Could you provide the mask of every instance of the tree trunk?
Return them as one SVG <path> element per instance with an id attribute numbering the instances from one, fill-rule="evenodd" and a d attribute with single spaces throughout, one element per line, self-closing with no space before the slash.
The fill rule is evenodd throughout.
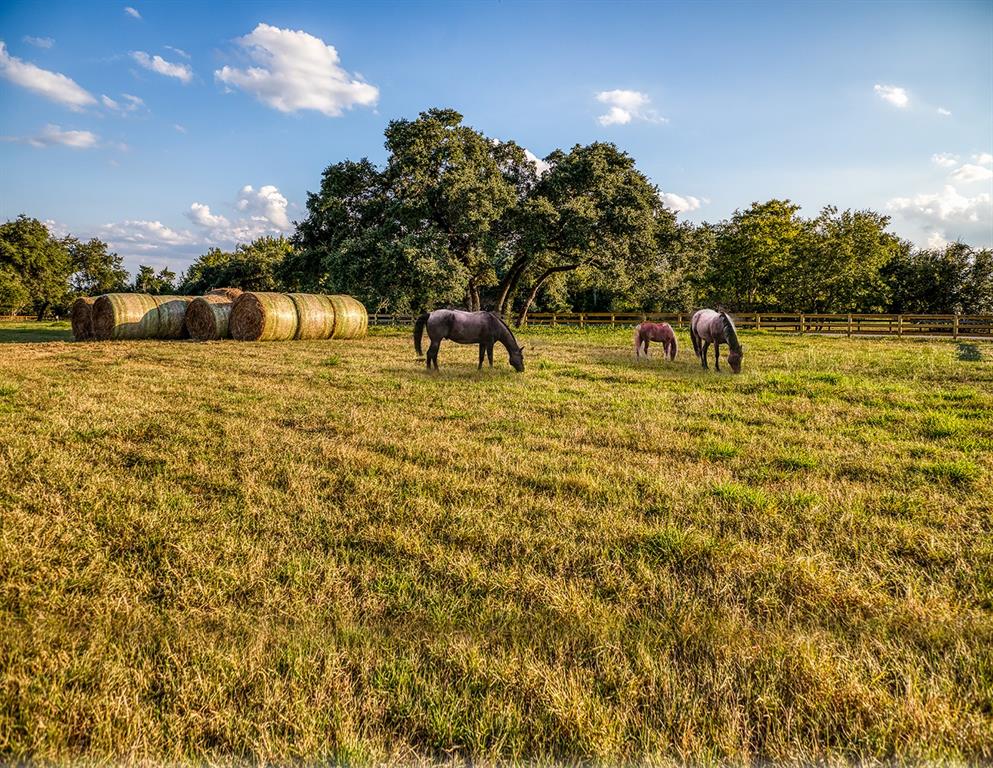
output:
<path id="1" fill-rule="evenodd" d="M 45 313 L 50 305 L 49 302 L 45 302 L 41 304 L 37 314 L 37 321 L 42 321 Z"/>
<path id="2" fill-rule="evenodd" d="M 475 281 L 475 278 L 470 278 L 468 285 L 468 297 L 469 311 L 474 312 L 479 311 L 480 307 L 480 300 L 478 288 Z"/>
<path id="3" fill-rule="evenodd" d="M 523 308 L 515 323 L 515 327 L 520 327 L 526 320 L 529 311 L 541 288 L 548 279 L 557 273 L 573 270 L 578 268 L 579 264 L 570 264 L 546 269 L 538 279 L 533 287 Z"/>
<path id="4" fill-rule="evenodd" d="M 507 315 L 507 305 L 512 296 L 517 285 L 530 260 L 527 256 L 521 256 L 514 262 L 501 282 L 499 289 L 496 311 L 505 316 Z"/>

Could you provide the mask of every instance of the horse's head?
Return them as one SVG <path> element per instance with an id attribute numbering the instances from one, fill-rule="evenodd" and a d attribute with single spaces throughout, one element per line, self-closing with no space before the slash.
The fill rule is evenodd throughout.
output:
<path id="1" fill-rule="evenodd" d="M 511 366 L 519 373 L 524 371 L 524 348 L 518 346 L 516 350 L 509 351 L 509 361 Z"/>
<path id="2" fill-rule="evenodd" d="M 743 355 L 743 350 L 739 348 L 737 351 L 732 350 L 728 355 L 728 362 L 735 374 L 740 373 L 741 369 L 741 363 Z"/>

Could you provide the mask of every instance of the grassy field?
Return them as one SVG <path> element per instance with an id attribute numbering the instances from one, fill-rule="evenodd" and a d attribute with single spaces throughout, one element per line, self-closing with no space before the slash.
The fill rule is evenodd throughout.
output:
<path id="1" fill-rule="evenodd" d="M 70 343 L 63 323 L 0 326 L 0 761 L 295 761 L 543 760 L 617 762 L 993 760 L 993 344 L 743 335 L 746 353 L 741 376 L 700 371 L 683 332 L 678 362 L 634 363 L 629 331 L 527 331 L 527 373 L 515 375 L 498 347 L 497 368 L 476 373 L 476 349 L 443 345 L 438 375 L 425 373 L 405 332 L 381 331 L 360 342 L 236 343 Z"/>

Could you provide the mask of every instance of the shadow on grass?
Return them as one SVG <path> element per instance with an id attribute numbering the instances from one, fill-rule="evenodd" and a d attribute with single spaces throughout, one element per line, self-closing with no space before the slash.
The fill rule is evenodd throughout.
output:
<path id="1" fill-rule="evenodd" d="M 25 322 L 0 322 L 0 344 L 13 343 L 38 343 L 58 341 L 72 341 L 72 335 L 69 323 L 64 321 L 53 322 L 49 321 L 29 321 Z"/>
<path id="2" fill-rule="evenodd" d="M 982 360 L 982 354 L 978 345 L 974 343 L 968 343 L 962 342 L 957 345 L 957 359 L 964 361 L 978 361 Z"/>

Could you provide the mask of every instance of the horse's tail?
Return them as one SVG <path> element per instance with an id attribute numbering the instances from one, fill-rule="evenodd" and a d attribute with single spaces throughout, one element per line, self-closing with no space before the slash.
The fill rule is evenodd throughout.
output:
<path id="1" fill-rule="evenodd" d="M 641 325 L 639 324 L 634 327 L 634 333 L 633 337 L 634 343 L 634 349 L 636 358 L 640 357 L 640 352 L 641 338 L 640 340 Z"/>
<path id="2" fill-rule="evenodd" d="M 416 353 L 418 357 L 422 356 L 422 341 L 423 331 L 429 317 L 429 313 L 425 312 L 416 319 L 413 332 L 413 339 Z"/>
<path id="3" fill-rule="evenodd" d="M 670 360 L 675 360 L 677 353 L 677 342 L 676 337 L 674 332 L 672 332 L 671 339 L 671 353 Z"/>
<path id="4" fill-rule="evenodd" d="M 694 351 L 697 357 L 700 357 L 700 340 L 695 330 L 694 324 L 692 318 L 689 327 L 691 339 L 694 349 Z"/>

